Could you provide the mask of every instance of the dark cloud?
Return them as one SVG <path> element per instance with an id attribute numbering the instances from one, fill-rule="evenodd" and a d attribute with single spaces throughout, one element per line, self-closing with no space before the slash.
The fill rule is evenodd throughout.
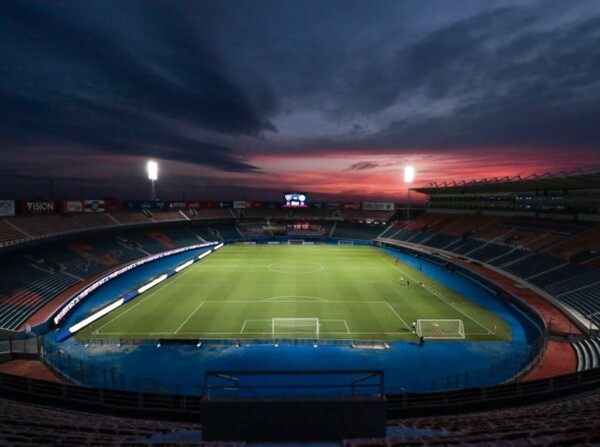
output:
<path id="1" fill-rule="evenodd" d="M 358 171 L 369 170 L 374 169 L 380 167 L 380 163 L 374 162 L 362 161 L 364 162 L 358 162 L 351 165 L 347 170 L 350 171 Z"/>
<path id="2" fill-rule="evenodd" d="M 391 112 L 389 125 L 379 132 L 357 142 L 356 147 L 383 147 L 443 149 L 458 147 L 502 146 L 544 148 L 587 148 L 598 150 L 600 143 L 600 127 L 596 125 L 600 112 L 600 53 L 600 15 L 591 13 L 574 18 L 566 23 L 549 26 L 538 16 L 541 10 L 522 8 L 503 8 L 460 21 L 426 35 L 411 44 L 399 48 L 392 59 L 381 58 L 358 77 L 355 90 L 344 102 L 354 114 L 359 106 L 366 114 L 382 113 L 404 103 L 417 105 L 397 118 Z"/>
<path id="3" fill-rule="evenodd" d="M 54 163 L 62 156 L 55 148 L 77 148 L 77 156 L 84 152 L 156 158 L 209 168 L 211 174 L 231 178 L 246 175 L 260 184 L 269 174 L 265 165 L 280 169 L 287 159 L 326 151 L 332 161 L 349 153 L 365 155 L 345 173 L 388 166 L 374 155 L 389 154 L 392 160 L 406 160 L 407 154 L 465 151 L 503 152 L 507 147 L 533 151 L 576 151 L 590 155 L 581 164 L 600 163 L 600 32 L 600 5 L 597 1 L 555 2 L 509 0 L 495 1 L 463 0 L 458 2 L 436 1 L 273 0 L 200 2 L 194 1 L 121 0 L 117 1 L 73 0 L 66 2 L 24 1 L 0 2 L 0 150 L 17 152 L 25 147 Z M 14 173 L 21 167 L 14 164 L 9 171 Z M 189 171 L 188 179 L 201 171 Z M 22 171 L 19 178 L 30 181 Z"/>
<path id="4" fill-rule="evenodd" d="M 159 8 L 152 2 L 123 2 L 124 10 L 116 7 L 117 3 L 101 3 L 75 2 L 64 4 L 41 2 L 8 2 L 1 5 L 0 21 L 0 50 L 6 56 L 0 74 L 0 96 L 3 106 L 0 110 L 0 127 L 5 139 L 16 144 L 39 139 L 89 146 L 115 152 L 157 156 L 196 163 L 234 171 L 254 170 L 228 148 L 208 140 L 195 141 L 178 136 L 177 129 L 165 127 L 156 117 L 163 117 L 193 125 L 202 131 L 228 135 L 255 136 L 275 129 L 267 117 L 276 109 L 275 101 L 264 84 L 249 96 L 228 73 L 227 65 L 203 44 L 202 38 L 186 28 L 187 18 L 177 9 Z"/>

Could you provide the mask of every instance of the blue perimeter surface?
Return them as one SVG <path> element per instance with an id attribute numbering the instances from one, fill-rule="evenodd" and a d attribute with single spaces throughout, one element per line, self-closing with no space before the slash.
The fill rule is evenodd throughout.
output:
<path id="1" fill-rule="evenodd" d="M 380 248 L 466 296 L 472 300 L 498 314 L 510 324 L 513 337 L 512 342 L 471 342 L 427 341 L 422 348 L 417 342 L 390 342 L 390 349 L 356 349 L 349 346 L 325 346 L 299 345 L 289 346 L 224 344 L 205 342 L 200 346 L 164 345 L 160 347 L 148 344 L 119 346 L 115 344 L 86 346 L 74 337 L 58 345 L 64 354 L 54 358 L 53 362 L 74 380 L 85 385 L 116 388 L 134 391 L 162 391 L 171 393 L 200 395 L 204 392 L 204 371 L 221 370 L 251 371 L 256 370 L 385 370 L 385 394 L 411 392 L 420 392 L 499 384 L 511 379 L 525 367 L 531 354 L 533 338 L 540 334 L 532 322 L 513 306 L 497 297 L 492 292 L 469 279 L 422 259 L 392 250 Z M 103 286 L 69 316 L 65 326 L 79 321 L 107 302 L 198 253 L 194 251 L 164 258 L 136 269 Z M 323 394 L 322 392 L 303 389 L 301 395 Z M 53 345 L 54 331 L 45 337 L 48 344 Z"/>

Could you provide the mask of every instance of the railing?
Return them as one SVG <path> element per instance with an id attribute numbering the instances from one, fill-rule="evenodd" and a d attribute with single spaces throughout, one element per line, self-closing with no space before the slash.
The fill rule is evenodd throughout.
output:
<path id="1" fill-rule="evenodd" d="M 205 375 L 204 398 L 208 400 L 215 398 L 247 398 L 252 399 L 269 397 L 273 398 L 288 397 L 314 397 L 333 396 L 337 397 L 374 396 L 382 398 L 384 394 L 384 370 L 337 370 L 303 371 L 296 370 L 286 371 L 238 371 L 207 371 Z M 268 378 L 277 377 L 275 383 Z"/>
<path id="2" fill-rule="evenodd" d="M 128 392 L 99 388 L 90 388 L 68 383 L 59 383 L 27 378 L 8 374 L 0 373 L 0 394 L 38 403 L 47 403 L 54 406 L 65 407 L 74 407 L 78 409 L 89 409 L 93 411 L 118 413 L 122 410 L 128 410 L 135 409 L 137 415 L 140 410 L 145 417 L 157 416 L 161 418 L 199 422 L 200 414 L 200 404 L 202 400 L 200 396 L 188 396 L 152 393 L 142 393 Z"/>
<path id="3" fill-rule="evenodd" d="M 0 353 L 7 353 L 14 354 L 12 353 L 27 354 L 33 354 L 40 355 L 40 344 L 37 338 L 29 338 L 27 339 L 16 339 L 0 340 Z"/>
<path id="4" fill-rule="evenodd" d="M 568 395 L 597 389 L 600 384 L 600 368 L 534 381 L 518 382 L 509 384 L 436 393 L 387 395 L 388 407 L 388 418 L 393 418 L 411 415 L 426 414 L 437 411 L 438 414 L 445 413 L 463 412 L 469 409 L 497 408 L 501 404 L 507 406 L 549 400 L 556 398 L 563 398 Z"/>

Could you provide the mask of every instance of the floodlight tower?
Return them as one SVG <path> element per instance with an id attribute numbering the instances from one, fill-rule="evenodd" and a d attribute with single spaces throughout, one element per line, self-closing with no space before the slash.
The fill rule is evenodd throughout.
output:
<path id="1" fill-rule="evenodd" d="M 414 167 L 412 166 L 406 166 L 404 170 L 404 181 L 407 186 L 407 221 L 410 220 L 410 186 L 414 179 L 414 173 L 415 175 Z"/>
<path id="2" fill-rule="evenodd" d="M 156 201 L 157 199 L 156 186 L 156 182 L 158 178 L 158 166 L 157 162 L 153 161 L 148 161 L 147 166 L 148 178 L 151 183 L 151 197 L 152 201 Z"/>

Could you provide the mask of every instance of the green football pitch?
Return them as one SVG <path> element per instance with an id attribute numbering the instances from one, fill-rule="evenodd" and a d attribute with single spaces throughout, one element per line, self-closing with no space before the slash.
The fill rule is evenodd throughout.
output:
<path id="1" fill-rule="evenodd" d="M 444 320 L 459 320 L 463 322 L 465 339 L 469 341 L 510 340 L 510 327 L 503 319 L 415 269 L 378 248 L 362 246 L 228 245 L 208 256 L 98 320 L 78 333 L 77 338 L 177 339 L 231 339 L 320 338 L 366 340 L 417 340 L 411 322 L 421 319 L 432 320 L 425 324 L 434 326 L 433 338 L 453 338 L 457 323 Z"/>

